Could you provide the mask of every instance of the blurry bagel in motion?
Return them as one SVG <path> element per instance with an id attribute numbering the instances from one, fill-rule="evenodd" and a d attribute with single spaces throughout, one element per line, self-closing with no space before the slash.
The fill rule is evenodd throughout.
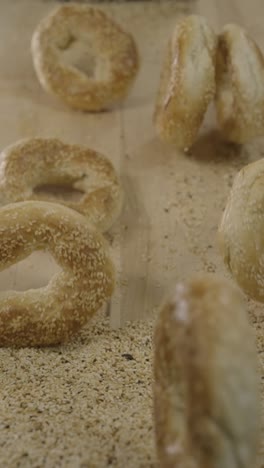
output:
<path id="1" fill-rule="evenodd" d="M 250 327 L 240 290 L 228 281 L 212 275 L 202 275 L 177 285 L 161 309 L 155 332 L 154 387 L 154 408 L 157 451 L 162 468 L 174 468 L 178 467 L 191 468 L 221 468 L 254 467 L 259 441 L 259 416 L 260 412 L 259 383 L 257 371 L 257 356 L 253 333 Z"/>
<path id="2" fill-rule="evenodd" d="M 241 288 L 252 298 L 260 302 L 264 302 L 264 158 L 245 167 L 236 175 L 219 227 L 218 234 L 218 238 L 220 250 L 226 265 Z"/>
<path id="3" fill-rule="evenodd" d="M 216 36 L 204 17 L 193 15 L 181 20 L 176 26 L 169 41 L 163 65 L 154 116 L 154 121 L 157 132 L 161 139 L 172 143 L 180 149 L 188 149 L 195 141 L 209 103 L 215 96 L 215 72 Z"/>
<path id="4" fill-rule="evenodd" d="M 216 106 L 219 124 L 222 132 L 226 139 L 235 143 L 242 144 L 258 136 L 264 135 L 264 59 L 260 50 L 254 41 L 243 28 L 234 24 L 230 24 L 225 26 L 222 32 L 219 36 L 217 52 L 216 69 Z"/>
<path id="5" fill-rule="evenodd" d="M 59 6 L 40 22 L 35 31 L 32 38 L 32 56 L 36 73 L 41 84 L 45 90 L 57 96 L 68 105 L 73 108 L 88 111 L 100 111 L 110 107 L 126 97 L 137 74 L 139 66 L 139 60 L 137 48 L 131 35 L 127 33 L 101 10 L 85 5 L 72 3 L 65 5 Z"/>

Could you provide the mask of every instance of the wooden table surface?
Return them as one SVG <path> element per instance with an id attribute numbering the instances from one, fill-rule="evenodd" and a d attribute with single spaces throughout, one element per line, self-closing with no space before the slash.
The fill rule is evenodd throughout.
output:
<path id="1" fill-rule="evenodd" d="M 106 10 L 128 30 L 134 34 L 140 51 L 141 67 L 139 75 L 131 94 L 121 107 L 113 111 L 95 115 L 73 111 L 45 93 L 40 86 L 35 75 L 30 54 L 30 41 L 32 33 L 38 22 L 57 2 L 47 0 L 1 0 L 0 33 L 0 148 L 4 148 L 19 139 L 32 136 L 57 137 L 71 143 L 81 143 L 100 151 L 110 158 L 121 176 L 125 194 L 125 203 L 121 218 L 107 235 L 112 247 L 118 273 L 118 285 L 110 305 L 111 325 L 116 326 L 122 325 L 126 320 L 146 317 L 156 309 L 170 285 L 195 273 L 203 271 L 216 272 L 227 275 L 217 250 L 216 237 L 217 226 L 234 176 L 241 167 L 264 156 L 264 140 L 260 139 L 239 148 L 224 142 L 218 133 L 213 106 L 209 110 L 199 137 L 190 155 L 184 155 L 168 145 L 161 143 L 156 136 L 152 122 L 153 108 L 164 50 L 170 33 L 177 19 L 183 14 L 198 13 L 206 16 L 217 32 L 227 22 L 236 22 L 246 27 L 264 51 L 263 0 L 199 0 L 148 2 L 100 3 L 100 7 Z M 57 267 L 46 253 L 39 253 L 0 274 L 0 290 L 9 287 L 21 289 L 45 284 Z M 257 335 L 259 355 L 262 361 L 262 385 L 264 384 L 263 347 L 264 314 L 263 307 L 248 301 L 248 310 Z"/>

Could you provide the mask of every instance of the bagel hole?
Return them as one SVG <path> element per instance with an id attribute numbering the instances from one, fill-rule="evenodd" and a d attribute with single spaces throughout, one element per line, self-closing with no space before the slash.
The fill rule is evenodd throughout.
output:
<path id="1" fill-rule="evenodd" d="M 68 41 L 63 48 L 60 48 L 60 59 L 63 64 L 64 65 L 73 67 L 84 73 L 90 78 L 95 78 L 96 66 L 96 52 L 93 45 L 92 41 L 87 40 L 83 41 L 78 39 L 71 36 Z"/>
<path id="2" fill-rule="evenodd" d="M 76 38 L 71 35 L 66 43 L 59 47 L 60 53 L 60 60 L 63 65 L 72 67 L 77 69 L 84 74 L 90 79 L 101 81 L 107 80 L 109 73 L 109 62 L 103 58 L 97 49 L 93 41 L 87 37 Z"/>
<path id="3" fill-rule="evenodd" d="M 38 289 L 47 286 L 53 276 L 63 270 L 61 268 L 49 252 L 41 251 L 35 251 L 24 259 L 14 264 L 0 272 L 0 292 L 7 291 L 25 291 L 31 289 Z"/>
<path id="4" fill-rule="evenodd" d="M 75 188 L 70 184 L 41 184 L 34 188 L 33 192 L 41 198 L 52 200 L 56 199 L 58 201 L 68 201 L 77 202 L 81 199 L 84 194 L 83 191 Z"/>

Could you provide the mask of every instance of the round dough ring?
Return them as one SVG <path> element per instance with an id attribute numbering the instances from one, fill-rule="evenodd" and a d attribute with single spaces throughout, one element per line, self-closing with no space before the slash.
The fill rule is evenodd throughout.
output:
<path id="1" fill-rule="evenodd" d="M 240 144 L 245 143 L 255 137 L 264 135 L 264 59 L 260 50 L 254 41 L 249 37 L 244 29 L 234 24 L 230 24 L 225 26 L 219 37 L 217 53 L 216 68 L 216 80 L 217 84 L 216 99 L 216 106 L 219 124 L 222 131 L 227 140 Z"/>
<path id="2" fill-rule="evenodd" d="M 169 42 L 162 71 L 154 116 L 154 122 L 160 139 L 173 143 L 180 149 L 188 149 L 194 142 L 202 122 L 209 103 L 213 99 L 215 92 L 215 70 L 216 36 L 204 18 L 196 15 L 192 15 L 183 19 L 177 24 Z"/>
<path id="3" fill-rule="evenodd" d="M 113 223 L 120 213 L 122 205 L 122 193 L 118 177 L 111 163 L 105 157 L 90 149 L 77 145 L 66 144 L 56 139 L 33 138 L 20 141 L 6 148 L 0 155 L 0 203 L 4 204 L 14 202 L 30 200 L 38 200 L 49 201 L 63 204 L 81 213 L 101 231 L 106 231 Z M 69 185 L 74 189 L 84 192 L 79 201 L 62 200 L 49 193 L 35 193 L 33 189 L 44 184 Z"/>
<path id="4" fill-rule="evenodd" d="M 88 111 L 100 111 L 125 98 L 138 72 L 139 62 L 137 48 L 131 35 L 124 31 L 100 10 L 85 5 L 73 4 L 61 5 L 40 22 L 32 38 L 32 55 L 36 73 L 41 84 L 45 90 L 60 97 L 64 102 L 73 108 Z M 65 64 L 62 59 L 69 55 Z"/>
<path id="5" fill-rule="evenodd" d="M 155 369 L 154 400 L 157 448 L 162 468 L 178 467 L 191 468 L 229 468 L 254 466 L 259 441 L 260 417 L 259 384 L 257 370 L 257 356 L 253 334 L 250 327 L 240 291 L 228 281 L 211 275 L 204 275 L 178 285 L 162 308 L 157 324 L 155 335 Z"/>
<path id="6" fill-rule="evenodd" d="M 257 301 L 264 302 L 264 191 L 264 158 L 244 167 L 236 176 L 219 226 L 218 235 L 219 246 L 226 265 L 241 288 L 252 298 Z"/>
<path id="7" fill-rule="evenodd" d="M 114 288 L 114 271 L 106 243 L 101 234 L 88 224 L 85 218 L 78 213 L 63 206 L 44 202 L 23 202 L 8 205 L 0 210 L 0 269 L 2 270 L 26 257 L 36 250 L 48 250 L 63 270 L 53 277 L 46 287 L 23 292 L 7 291 L 0 293 L 0 346 L 28 346 L 57 344 L 66 341 L 84 325 L 88 320 L 110 297 Z"/>

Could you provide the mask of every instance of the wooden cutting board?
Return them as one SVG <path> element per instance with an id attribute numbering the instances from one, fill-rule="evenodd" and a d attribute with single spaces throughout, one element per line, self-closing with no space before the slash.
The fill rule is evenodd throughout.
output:
<path id="1" fill-rule="evenodd" d="M 0 33 L 0 150 L 21 138 L 37 136 L 61 138 L 67 142 L 84 144 L 107 155 L 114 164 L 121 177 L 125 193 L 125 203 L 121 218 L 106 236 L 112 246 L 118 273 L 118 285 L 109 308 L 112 327 L 121 326 L 126 320 L 147 317 L 156 309 L 170 285 L 197 272 L 216 272 L 227 275 L 216 246 L 216 231 L 234 176 L 241 167 L 264 156 L 264 141 L 261 139 L 239 148 L 224 142 L 217 130 L 213 106 L 209 110 L 198 140 L 190 155 L 184 155 L 168 145 L 161 143 L 156 136 L 152 122 L 153 108 L 165 46 L 176 20 L 183 14 L 197 13 L 207 16 L 217 32 L 226 22 L 237 22 L 246 27 L 264 50 L 263 0 L 199 0 L 147 2 L 100 3 L 100 7 L 107 11 L 135 36 L 141 56 L 141 69 L 134 87 L 127 101 L 119 108 L 113 111 L 94 115 L 73 111 L 45 93 L 40 86 L 33 69 L 30 51 L 31 35 L 39 20 L 52 9 L 56 2 L 47 0 L 1 0 Z M 57 267 L 53 259 L 41 251 L 0 274 L 0 290 L 11 288 L 21 290 L 46 284 Z M 262 368 L 262 389 L 264 392 L 264 342 L 263 338 L 264 320 L 263 306 L 248 301 L 249 314 L 256 331 Z"/>

